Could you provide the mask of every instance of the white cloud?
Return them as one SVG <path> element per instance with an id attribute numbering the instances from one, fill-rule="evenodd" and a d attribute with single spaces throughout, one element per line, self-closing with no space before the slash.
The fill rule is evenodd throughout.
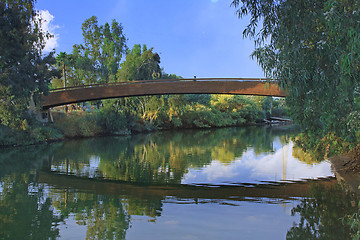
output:
<path id="1" fill-rule="evenodd" d="M 251 177 L 255 179 L 257 178 L 262 179 L 267 178 L 270 180 L 280 180 L 283 176 L 283 174 L 286 174 L 286 180 L 294 180 L 309 179 L 313 178 L 333 176 L 333 173 L 331 172 L 330 163 L 326 161 L 316 164 L 311 165 L 301 162 L 293 156 L 292 157 L 293 141 L 276 150 L 273 154 L 268 154 L 257 158 L 249 156 L 247 159 L 244 154 L 240 163 L 251 171 Z M 275 176 L 278 179 L 270 179 Z"/>
<path id="2" fill-rule="evenodd" d="M 207 179 L 210 181 L 220 178 L 227 177 L 225 178 L 230 178 L 234 177 L 239 174 L 232 168 L 228 166 L 223 164 L 220 162 L 216 160 L 214 160 L 210 165 L 206 166 L 204 170 L 203 171 L 206 176 L 207 174 Z"/>
<path id="3" fill-rule="evenodd" d="M 252 148 L 248 148 L 239 158 L 235 158 L 231 164 L 224 164 L 216 160 L 214 160 L 208 165 L 200 169 L 190 169 L 188 173 L 183 176 L 182 183 L 187 184 L 201 184 L 208 183 L 212 184 L 245 183 L 257 183 L 260 181 L 278 181 L 283 179 L 289 181 L 294 180 L 294 181 L 324 177 L 333 176 L 329 162 L 325 161 L 318 164 L 314 164 L 310 165 L 300 161 L 292 155 L 293 143 L 283 144 L 278 139 L 273 142 L 275 151 L 272 153 L 268 153 L 256 154 Z"/>
<path id="4" fill-rule="evenodd" d="M 39 10 L 39 14 L 41 19 L 42 19 L 42 29 L 45 33 L 47 32 L 54 36 L 53 37 L 49 39 L 46 40 L 46 44 L 44 50 L 44 52 L 49 52 L 53 50 L 54 48 L 58 47 L 58 44 L 59 34 L 56 33 L 56 29 L 60 28 L 59 27 L 58 25 L 53 24 L 54 16 L 47 10 Z"/>

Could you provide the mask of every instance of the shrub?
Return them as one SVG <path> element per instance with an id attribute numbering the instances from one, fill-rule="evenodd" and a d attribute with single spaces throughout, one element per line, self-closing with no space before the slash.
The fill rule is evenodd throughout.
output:
<path id="1" fill-rule="evenodd" d="M 358 111 L 354 111 L 350 113 L 347 118 L 347 129 L 352 140 L 357 141 L 355 142 L 360 143 L 360 112 Z"/>
<path id="2" fill-rule="evenodd" d="M 35 128 L 31 131 L 31 135 L 35 140 L 37 142 L 49 141 L 56 140 L 64 138 L 63 137 L 62 133 L 57 129 L 54 128 L 50 126 L 41 126 Z"/>
<path id="3" fill-rule="evenodd" d="M 98 124 L 105 133 L 108 133 L 117 134 L 117 133 L 129 131 L 129 127 L 128 120 L 124 114 L 118 112 L 112 111 L 102 111 L 97 114 L 97 122 Z"/>
<path id="4" fill-rule="evenodd" d="M 79 112 L 72 112 L 61 116 L 60 118 L 55 120 L 55 126 L 62 132 L 65 137 L 73 138 L 74 137 L 87 137 L 99 135 L 102 133 L 102 129 L 97 123 L 97 119 L 96 112 L 91 113 Z"/>
<path id="5" fill-rule="evenodd" d="M 320 161 L 326 158 L 333 156 L 342 154 L 348 152 L 353 148 L 351 144 L 342 138 L 337 136 L 335 132 L 329 132 L 321 138 L 317 135 L 312 136 L 307 133 L 303 133 L 299 135 L 295 138 L 295 142 L 296 146 L 300 147 L 304 152 L 313 156 L 316 161 Z"/>

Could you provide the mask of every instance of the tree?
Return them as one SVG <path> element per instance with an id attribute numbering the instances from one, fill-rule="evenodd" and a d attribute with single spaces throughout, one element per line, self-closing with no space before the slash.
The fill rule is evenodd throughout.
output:
<path id="1" fill-rule="evenodd" d="M 118 71 L 117 76 L 117 80 L 121 81 L 149 80 L 161 78 L 160 57 L 158 54 L 153 52 L 153 48 L 148 49 L 146 45 L 141 46 L 140 44 L 136 44 L 131 50 L 128 50 L 125 61 L 121 63 L 121 67 Z M 161 108 L 163 107 L 164 103 L 162 97 L 154 96 L 145 96 L 141 97 L 133 98 L 137 103 L 137 109 L 141 116 L 143 120 L 148 120 L 152 123 L 157 117 Z"/>
<path id="2" fill-rule="evenodd" d="M 117 74 L 117 80 L 120 81 L 148 80 L 154 79 L 158 79 L 161 77 L 160 58 L 159 54 L 153 52 L 153 48 L 148 49 L 146 45 L 141 46 L 140 44 L 135 44 L 132 50 L 128 50 L 125 61 L 121 63 L 121 67 Z"/>
<path id="3" fill-rule="evenodd" d="M 75 75 L 74 74 L 74 67 L 73 69 L 74 63 L 73 56 L 70 54 L 65 53 L 67 52 L 60 52 L 56 57 L 56 65 L 57 67 L 61 72 L 62 77 L 60 77 L 52 79 L 51 84 L 51 88 L 64 88 L 70 86 L 72 86 L 81 85 L 79 84 L 83 82 L 82 81 L 78 82 L 76 81 L 77 79 Z"/>
<path id="4" fill-rule="evenodd" d="M 0 99 L 0 124 L 16 128 L 23 128 L 27 125 L 25 119 L 25 111 L 29 104 L 32 95 L 35 100 L 39 98 L 40 94 L 48 92 L 48 84 L 51 78 L 56 72 L 49 67 L 55 62 L 52 52 L 44 56 L 42 51 L 45 46 L 45 40 L 51 37 L 49 33 L 44 33 L 41 28 L 41 19 L 38 13 L 34 9 L 34 0 L 6 0 L 0 2 Z"/>
<path id="5" fill-rule="evenodd" d="M 248 0 L 233 0 L 232 5 L 236 7 L 239 18 L 250 14 L 250 21 L 243 33 L 245 37 L 253 38 L 256 48 L 252 55 L 259 63 L 263 69 L 266 76 L 271 79 L 277 79 L 282 87 L 288 89 L 288 96 L 286 100 L 289 105 L 293 118 L 309 133 L 320 135 L 332 130 L 341 136 L 348 136 L 347 125 L 347 117 L 354 111 L 358 111 L 355 103 L 359 96 L 360 68 L 360 2 L 356 0 L 306 0 L 302 1 Z M 262 23 L 261 27 L 257 26 Z"/>
<path id="6" fill-rule="evenodd" d="M 161 79 L 181 79 L 184 77 L 178 76 L 175 74 L 168 74 L 162 71 L 161 75 Z"/>
<path id="7" fill-rule="evenodd" d="M 115 20 L 112 20 L 111 26 L 107 21 L 104 25 L 99 26 L 98 21 L 96 16 L 92 16 L 91 18 L 85 20 L 82 25 L 82 29 L 84 40 L 83 44 L 77 44 L 73 46 L 73 55 L 76 60 L 75 63 L 75 69 L 80 72 L 77 73 L 83 77 L 85 82 L 88 83 L 114 82 L 116 78 L 116 74 L 118 70 L 121 59 L 127 48 L 126 43 L 126 38 L 124 34 L 122 25 Z"/>

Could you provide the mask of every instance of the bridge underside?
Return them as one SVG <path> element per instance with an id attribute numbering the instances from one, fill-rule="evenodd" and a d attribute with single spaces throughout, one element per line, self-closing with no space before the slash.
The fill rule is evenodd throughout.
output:
<path id="1" fill-rule="evenodd" d="M 219 80 L 193 79 L 182 79 L 180 80 L 164 80 L 123 83 L 107 84 L 69 88 L 53 91 L 47 96 L 43 96 L 42 101 L 42 105 L 45 110 L 52 107 L 76 103 L 95 100 L 124 97 L 136 96 L 157 95 L 182 94 L 223 94 L 246 95 L 272 96 L 281 97 L 286 97 L 286 92 L 280 89 L 276 83 L 270 83 L 263 80 L 224 79 Z"/>

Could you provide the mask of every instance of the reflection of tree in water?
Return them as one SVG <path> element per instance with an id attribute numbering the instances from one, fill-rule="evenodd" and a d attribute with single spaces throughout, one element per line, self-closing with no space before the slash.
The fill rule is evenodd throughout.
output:
<path id="1" fill-rule="evenodd" d="M 127 230 L 131 227 L 131 216 L 137 215 L 150 217 L 154 219 L 162 213 L 162 197 L 142 198 L 135 196 L 110 196 L 62 188 L 43 191 L 43 185 L 37 183 L 37 172 L 30 176 L 22 172 L 41 168 L 49 170 L 50 166 L 47 162 L 52 161 L 52 167 L 62 171 L 75 173 L 80 172 L 89 173 L 84 170 L 94 158 L 99 159 L 96 176 L 104 176 L 116 179 L 146 183 L 160 182 L 165 183 L 179 183 L 188 168 L 200 168 L 210 163 L 214 159 L 226 163 L 231 163 L 235 158 L 240 157 L 250 146 L 257 153 L 273 151 L 273 137 L 286 136 L 282 131 L 278 132 L 274 129 L 252 128 L 229 128 L 203 131 L 159 132 L 154 134 L 131 137 L 89 139 L 82 141 L 72 141 L 31 148 L 31 151 L 10 151 L 0 155 L 0 164 L 9 164 L 10 168 L 0 168 L 0 182 L 2 190 L 0 197 L 0 239 L 54 239 L 59 237 L 59 223 L 65 219 L 74 217 L 78 224 L 87 225 L 87 239 L 125 239 Z M 286 142 L 288 138 L 282 137 L 282 141 Z"/>
<path id="2" fill-rule="evenodd" d="M 58 225 L 62 218 L 59 216 L 53 214 L 51 203 L 51 199 L 45 197 L 43 187 L 33 182 L 35 178 L 26 174 L 12 174 L 0 179 L 0 186 L 2 189 L 0 193 L 0 239 L 55 239 L 59 237 L 59 232 Z"/>
<path id="3" fill-rule="evenodd" d="M 317 164 L 324 160 L 324 158 L 320 158 L 311 152 L 307 152 L 300 146 L 295 145 L 293 148 L 293 156 L 299 160 L 300 161 L 310 165 L 315 164 Z"/>
<path id="4" fill-rule="evenodd" d="M 130 229 L 130 215 L 143 215 L 155 218 L 161 214 L 162 203 L 160 199 L 137 199 L 125 198 L 121 196 L 106 196 L 66 189 L 44 189 L 48 187 L 38 183 L 38 170 L 47 165 L 49 157 L 55 149 L 62 145 L 60 144 L 38 146 L 26 148 L 17 148 L 13 150 L 9 150 L 0 156 L 0 164 L 5 166 L 0 171 L 0 239 L 56 239 L 60 237 L 59 228 L 59 224 L 72 215 L 73 215 L 78 225 L 87 225 L 87 239 L 125 239 L 127 229 Z"/>
<path id="5" fill-rule="evenodd" d="M 273 128 L 254 127 L 248 128 L 232 128 L 201 130 L 192 130 L 173 132 L 159 132 L 151 134 L 124 138 L 110 138 L 94 139 L 64 143 L 63 147 L 54 153 L 53 167 L 58 170 L 64 172 L 70 169 L 71 173 L 85 175 L 84 170 L 84 166 L 89 164 L 91 157 L 95 157 L 99 159 L 97 177 L 103 177 L 120 180 L 147 183 L 180 183 L 182 178 L 189 168 L 201 168 L 209 164 L 215 159 L 223 163 L 230 163 L 241 156 L 250 146 L 256 154 L 273 151 L 273 142 L 275 137 L 280 137 L 281 141 L 287 142 L 288 138 L 289 130 L 284 130 Z"/>
<path id="6" fill-rule="evenodd" d="M 44 186 L 36 183 L 36 176 L 30 176 L 26 174 L 12 174 L 1 179 L 0 184 L 1 189 L 0 196 L 0 239 L 57 239 L 60 235 L 58 225 L 72 215 L 78 224 L 87 226 L 86 239 L 125 239 L 126 235 L 126 231 L 130 228 L 131 219 L 131 215 L 147 216 L 154 219 L 161 215 L 162 207 L 162 199 L 150 199 L 128 198 L 120 196 L 113 196 L 101 195 L 73 190 L 65 189 L 56 189 L 44 190 Z"/>
<path id="7" fill-rule="evenodd" d="M 299 239 L 324 239 L 328 240 L 351 239 L 351 234 L 350 227 L 344 223 L 343 218 L 356 212 L 357 212 L 357 207 L 358 198 L 352 193 L 339 184 L 337 184 L 331 187 L 327 188 L 320 185 L 314 185 L 311 190 L 311 198 L 304 198 L 299 205 L 292 209 L 292 215 L 300 214 L 300 222 L 292 227 L 287 234 L 287 239 Z"/>
<path id="8" fill-rule="evenodd" d="M 108 196 L 104 196 L 82 192 L 76 192 L 69 190 L 64 190 L 66 191 L 61 193 L 57 192 L 51 192 L 51 197 L 53 200 L 53 205 L 56 209 L 61 211 L 62 217 L 67 218 L 73 214 L 78 225 L 87 225 L 87 239 L 125 239 L 126 232 L 130 225 L 130 218 L 125 209 L 123 201 L 121 198 L 112 198 Z"/>
<path id="9" fill-rule="evenodd" d="M 87 192 L 83 192 L 65 189 L 65 191 L 52 191 L 51 194 L 53 205 L 56 209 L 60 211 L 63 218 L 67 218 L 71 215 L 73 215 L 78 225 L 87 225 L 86 239 L 125 239 L 127 230 L 131 227 L 131 216 L 135 215 L 144 216 L 155 218 L 161 214 L 162 208 L 162 204 L 161 199 L 146 199 L 124 198 L 120 196 L 114 196 L 100 195 Z"/>
<path id="10" fill-rule="evenodd" d="M 46 144 L 33 146 L 10 148 L 0 149 L 0 178 L 7 175 L 11 175 L 13 173 L 26 172 L 30 169 L 34 169 L 41 168 L 44 162 L 50 162 L 50 156 L 52 156 L 55 150 L 61 148 L 62 144 L 60 143 L 55 143 L 53 144 Z"/>

